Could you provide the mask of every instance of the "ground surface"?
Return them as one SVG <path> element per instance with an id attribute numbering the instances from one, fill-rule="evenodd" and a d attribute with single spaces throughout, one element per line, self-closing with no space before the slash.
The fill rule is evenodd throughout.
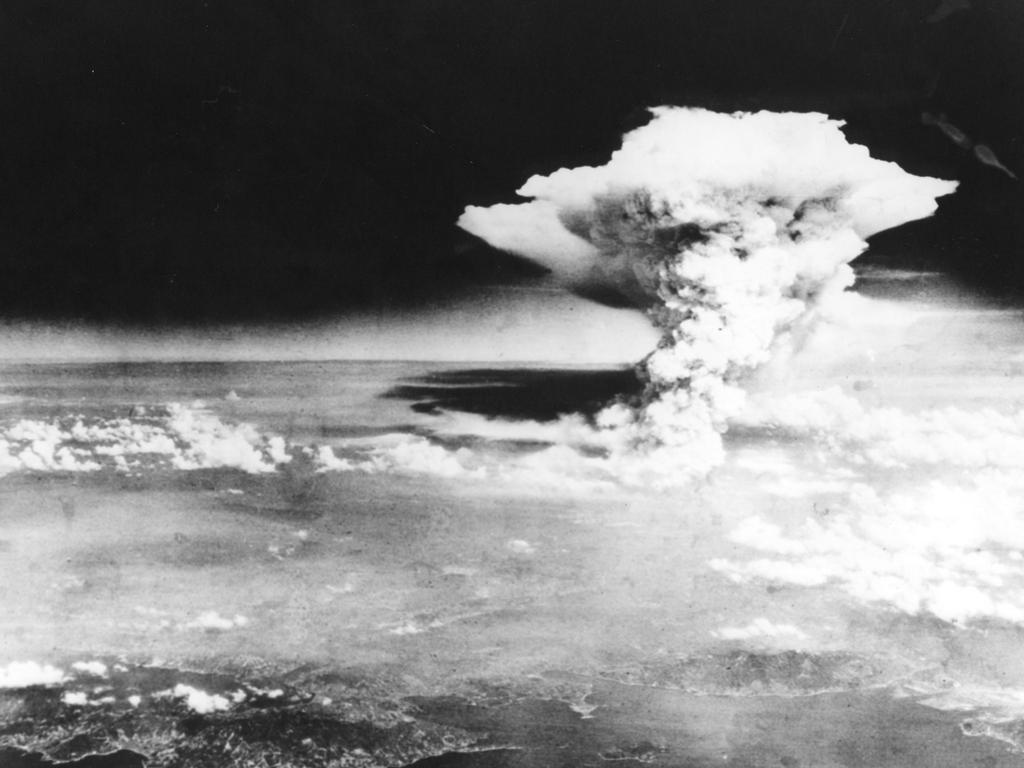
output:
<path id="1" fill-rule="evenodd" d="M 915 454 L 881 427 L 900 417 L 899 437 L 921 431 L 920 413 L 952 404 L 971 411 L 959 433 L 928 426 L 922 444 L 974 445 L 982 411 L 1015 414 L 1024 370 L 1016 314 L 999 311 L 904 317 L 879 336 L 876 327 L 844 329 L 844 359 L 815 355 L 800 368 L 801 386 L 836 386 L 865 407 L 896 408 L 867 427 L 830 424 L 828 436 L 751 422 L 728 433 L 726 462 L 702 482 L 676 487 L 615 486 L 552 464 L 530 476 L 515 462 L 543 448 L 550 433 L 520 429 L 513 438 L 452 430 L 445 411 L 504 418 L 520 425 L 593 408 L 629 380 L 622 371 L 507 371 L 408 364 L 14 367 L 5 370 L 2 413 L 9 445 L 46 453 L 39 440 L 18 442 L 18 420 L 47 423 L 70 416 L 156 428 L 167 420 L 131 408 L 205 399 L 194 410 L 288 439 L 295 458 L 264 473 L 231 466 L 234 432 L 222 432 L 199 469 L 158 464 L 80 471 L 17 469 L 0 479 L 0 765 L 160 766 L 293 765 L 585 766 L 612 763 L 670 766 L 1007 766 L 1024 764 L 1018 747 L 1021 631 L 1012 619 L 1017 581 L 1014 516 L 994 517 L 999 497 L 970 495 L 956 511 L 929 518 L 887 501 L 885 530 L 902 531 L 888 555 L 870 531 L 881 513 L 863 500 L 865 485 L 881 498 L 914 498 L 917 490 L 1011 470 L 1016 423 L 1004 422 L 975 465 L 956 453 Z M 378 470 L 327 468 L 297 447 L 333 445 L 335 458 L 378 457 Z M 971 524 L 954 541 L 934 541 L 934 522 Z M 888 564 L 910 551 L 921 557 L 916 581 Z M 79 432 L 80 460 L 113 461 Z M 970 600 L 940 603 L 947 585 L 975 589 Z M 767 378 L 764 390 L 794 391 L 794 381 Z M 876 457 L 901 452 L 903 465 L 883 466 Z M 920 589 L 918 602 L 900 602 L 898 590 Z"/>

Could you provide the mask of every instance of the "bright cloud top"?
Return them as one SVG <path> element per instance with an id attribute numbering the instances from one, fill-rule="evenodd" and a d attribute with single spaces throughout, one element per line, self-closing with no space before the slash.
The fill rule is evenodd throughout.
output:
<path id="1" fill-rule="evenodd" d="M 882 494 L 860 483 L 824 517 L 811 516 L 796 525 L 787 527 L 759 516 L 749 518 L 732 531 L 729 538 L 757 553 L 749 559 L 713 559 L 711 567 L 738 582 L 757 580 L 811 587 L 832 584 L 863 603 L 887 605 L 910 614 L 928 613 L 953 623 L 987 618 L 1024 623 L 1024 486 L 1014 473 L 989 469 L 966 484 L 939 480 Z"/>
<path id="2" fill-rule="evenodd" d="M 892 407 L 868 407 L 836 387 L 826 389 L 753 397 L 744 411 L 733 420 L 733 425 L 769 431 L 775 437 L 806 438 L 819 443 L 835 456 L 856 465 L 870 464 L 885 468 L 895 468 L 919 465 L 940 465 L 981 468 L 988 467 L 1024 467 L 1024 411 L 1008 414 L 991 409 L 969 410 L 954 406 L 911 413 Z"/>
<path id="3" fill-rule="evenodd" d="M 748 518 L 731 532 L 731 540 L 749 549 L 749 556 L 714 560 L 711 567 L 737 581 L 761 580 L 814 588 L 832 584 L 862 603 L 886 606 L 911 614 L 929 614 L 950 622 L 992 619 L 1024 624 L 1024 447 L 1024 412 L 1001 413 L 993 409 L 968 410 L 952 406 L 910 412 L 893 407 L 869 407 L 835 387 L 822 390 L 757 394 L 732 424 L 760 437 L 783 438 L 775 464 L 739 456 L 735 467 L 763 479 L 759 488 L 806 509 L 814 498 L 826 514 L 813 514 L 794 525 L 758 516 Z"/>
<path id="4" fill-rule="evenodd" d="M 821 114 L 769 113 L 718 114 L 699 109 L 655 108 L 651 123 L 626 135 L 622 147 L 605 166 L 567 169 L 529 179 L 518 193 L 533 200 L 516 206 L 468 207 L 458 224 L 498 248 L 521 254 L 550 268 L 568 285 L 585 293 L 610 288 L 644 306 L 662 338 L 642 367 L 647 389 L 638 402 L 611 406 L 597 417 L 598 428 L 614 433 L 621 456 L 640 453 L 659 464 L 674 465 L 680 473 L 700 474 L 722 459 L 720 433 L 743 404 L 742 380 L 808 327 L 820 302 L 853 283 L 848 263 L 865 249 L 864 236 L 933 213 L 937 197 L 954 191 L 955 182 L 911 176 L 894 164 L 872 159 L 866 148 L 848 143 L 840 130 L 842 124 Z"/>
<path id="5" fill-rule="evenodd" d="M 48 472 L 52 471 L 87 472 L 110 468 L 125 472 L 158 468 L 185 470 L 212 468 L 237 468 L 251 473 L 274 472 L 277 466 L 291 460 L 282 437 L 261 435 L 252 425 L 227 423 L 205 408 L 171 404 L 125 418 L 73 416 L 48 421 L 24 419 L 0 430 L 0 474 L 15 471 Z"/>
<path id="6" fill-rule="evenodd" d="M 252 474 L 275 473 L 296 459 L 316 471 L 357 471 L 365 473 L 395 472 L 455 478 L 485 476 L 486 470 L 468 449 L 450 451 L 418 435 L 395 433 L 341 442 L 337 448 L 343 454 L 340 458 L 330 445 L 304 445 L 287 441 L 279 435 L 264 433 L 253 424 L 228 422 L 198 402 L 190 406 L 172 404 L 142 408 L 129 417 L 107 418 L 100 416 L 70 415 L 49 420 L 21 419 L 0 428 L 0 475 L 16 472 L 81 472 L 114 471 L 127 473 L 166 470 L 238 469 Z"/>

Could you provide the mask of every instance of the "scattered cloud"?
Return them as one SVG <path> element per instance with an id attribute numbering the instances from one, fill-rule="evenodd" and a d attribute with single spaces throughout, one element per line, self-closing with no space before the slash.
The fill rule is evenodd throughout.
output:
<path id="1" fill-rule="evenodd" d="M 813 516 L 787 527 L 759 516 L 747 518 L 730 533 L 731 541 L 757 553 L 749 559 L 721 558 L 711 560 L 711 567 L 738 582 L 757 580 L 811 587 L 834 584 L 846 594 L 866 604 L 882 604 L 910 614 L 928 613 L 946 621 L 958 623 L 984 619 L 1024 623 L 1024 481 L 1015 473 L 990 470 L 967 481 L 932 481 L 922 486 L 910 486 L 883 496 L 860 484 L 827 517 Z"/>
<path id="2" fill-rule="evenodd" d="M 753 619 L 748 625 L 737 627 L 723 627 L 711 632 L 714 637 L 725 640 L 739 641 L 764 639 L 799 640 L 807 640 L 807 635 L 796 627 L 790 624 L 777 624 L 764 617 Z"/>
<path id="3" fill-rule="evenodd" d="M 21 662 L 11 662 L 4 666 L 0 667 L 0 688 L 20 688 L 38 685 L 54 685 L 64 682 L 66 678 L 63 671 L 48 664 L 42 664 L 32 661 L 25 661 Z"/>

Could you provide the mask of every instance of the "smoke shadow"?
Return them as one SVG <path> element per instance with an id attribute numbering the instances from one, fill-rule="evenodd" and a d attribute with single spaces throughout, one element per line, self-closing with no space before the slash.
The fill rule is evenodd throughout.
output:
<path id="1" fill-rule="evenodd" d="M 598 369 L 493 369 L 467 369 L 436 372 L 398 384 L 382 394 L 382 398 L 414 401 L 410 408 L 419 413 L 435 414 L 441 411 L 460 411 L 491 417 L 521 420 L 554 421 L 562 415 L 576 413 L 592 416 L 616 397 L 635 395 L 641 391 L 642 385 L 632 368 Z"/>

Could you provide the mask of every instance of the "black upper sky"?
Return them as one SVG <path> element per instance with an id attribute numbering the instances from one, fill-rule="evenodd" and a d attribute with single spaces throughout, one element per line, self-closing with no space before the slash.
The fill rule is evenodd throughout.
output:
<path id="1" fill-rule="evenodd" d="M 0 7 L 0 314 L 7 317 L 84 318 L 149 323 L 283 318 L 342 313 L 365 306 L 397 310 L 486 283 L 530 279 L 537 269 L 484 247 L 452 225 L 464 206 L 507 200 L 530 173 L 606 160 L 623 131 L 644 122 L 646 106 L 668 103 L 721 109 L 815 109 L 849 121 L 848 136 L 914 172 L 958 178 L 963 186 L 934 219 L 877 238 L 874 251 L 916 264 L 941 265 L 989 288 L 1024 287 L 1019 250 L 1024 238 L 1022 186 L 921 121 L 922 110 L 942 114 L 1014 170 L 1024 170 L 1024 4 L 1011 0 L 898 0 L 376 0 L 290 1 L 6 0 Z"/>

